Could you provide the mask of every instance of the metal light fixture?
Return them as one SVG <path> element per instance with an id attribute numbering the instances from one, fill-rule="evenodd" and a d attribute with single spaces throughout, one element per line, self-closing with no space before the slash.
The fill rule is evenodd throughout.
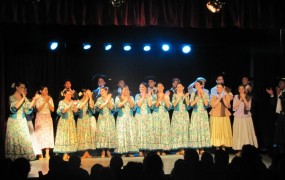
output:
<path id="1" fill-rule="evenodd" d="M 37 6 L 40 1 L 41 0 L 31 0 L 31 1 L 33 5 Z"/>
<path id="2" fill-rule="evenodd" d="M 111 3 L 113 7 L 119 7 L 127 1 L 123 0 L 111 0 Z"/>
<path id="3" fill-rule="evenodd" d="M 218 0 L 211 0 L 207 2 L 206 6 L 210 12 L 211 11 L 213 13 L 218 13 L 222 8 L 225 4 L 225 2 Z"/>

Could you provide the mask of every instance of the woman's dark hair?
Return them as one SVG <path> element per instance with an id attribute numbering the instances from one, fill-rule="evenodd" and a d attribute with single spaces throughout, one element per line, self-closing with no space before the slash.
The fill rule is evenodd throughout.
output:
<path id="1" fill-rule="evenodd" d="M 89 89 L 85 88 L 82 88 L 81 91 L 83 92 L 85 92 Z"/>
<path id="2" fill-rule="evenodd" d="M 161 82 L 158 82 L 157 85 L 160 84 L 163 86 L 165 85 Z"/>
<path id="3" fill-rule="evenodd" d="M 239 93 L 239 88 L 242 87 L 245 89 L 247 88 L 242 84 L 241 84 L 237 87 L 236 92 L 238 95 Z M 245 92 L 247 95 L 246 91 Z"/>
<path id="4" fill-rule="evenodd" d="M 82 94 L 80 96 L 78 93 L 79 98 L 82 99 L 83 97 L 83 93 L 87 91 L 89 89 L 85 88 L 82 88 L 81 91 Z"/>
<path id="5" fill-rule="evenodd" d="M 162 82 L 158 82 L 157 85 L 157 87 L 160 83 L 164 88 L 164 86 Z M 157 95 L 158 93 L 158 89 L 156 93 Z"/>
<path id="6" fill-rule="evenodd" d="M 15 82 L 11 84 L 11 94 L 12 94 L 16 91 L 16 87 L 18 87 L 22 84 L 26 86 L 26 84 L 22 81 L 17 81 L 19 82 Z"/>
<path id="7" fill-rule="evenodd" d="M 202 86 L 203 84 L 201 80 L 199 80 L 195 82 L 198 83 Z M 198 94 L 198 93 L 197 89 L 195 92 L 195 95 L 194 100 Z"/>
<path id="8" fill-rule="evenodd" d="M 103 89 L 107 91 L 108 93 L 109 89 L 108 87 L 100 87 L 100 90 Z"/>
<path id="9" fill-rule="evenodd" d="M 147 90 L 148 86 L 145 82 L 143 82 L 139 84 L 142 85 L 146 87 Z"/>
<path id="10" fill-rule="evenodd" d="M 179 82 L 176 87 L 176 92 L 174 93 L 177 93 L 177 87 L 179 84 L 183 86 L 184 88 L 184 85 L 180 82 Z M 184 89 L 183 92 L 184 94 Z"/>
<path id="11" fill-rule="evenodd" d="M 12 89 L 16 89 L 16 87 L 18 87 L 22 84 L 26 86 L 26 85 L 23 81 L 19 81 L 15 83 L 12 83 L 11 87 Z"/>
<path id="12" fill-rule="evenodd" d="M 176 84 L 179 85 L 179 84 L 183 86 L 184 88 L 184 85 L 180 82 Z"/>
<path id="13" fill-rule="evenodd" d="M 47 88 L 47 86 L 45 85 L 40 85 L 38 90 L 38 94 L 41 94 L 40 90 L 41 91 L 45 88 Z"/>
<path id="14" fill-rule="evenodd" d="M 129 87 L 126 83 L 121 89 L 123 90 L 124 88 Z"/>
<path id="15" fill-rule="evenodd" d="M 223 86 L 225 85 L 222 83 L 217 83 L 216 86 L 220 85 Z"/>
<path id="16" fill-rule="evenodd" d="M 201 80 L 197 80 L 199 81 L 196 81 L 197 84 L 197 82 L 201 85 L 203 85 L 203 82 Z"/>
<path id="17" fill-rule="evenodd" d="M 65 89 L 63 92 L 64 96 L 67 92 L 71 92 L 71 90 L 69 90 Z"/>
<path id="18" fill-rule="evenodd" d="M 250 101 L 252 97 L 248 95 L 245 89 L 247 88 L 245 86 L 241 84 L 241 85 L 238 86 L 238 90 L 241 86 L 242 87 L 244 88 L 245 97 L 247 101 Z M 245 105 L 244 107 L 244 114 L 248 114 L 249 110 L 248 111 Z M 240 100 L 240 94 L 237 90 L 238 97 Z"/>
<path id="19" fill-rule="evenodd" d="M 125 84 L 122 88 L 121 86 L 121 91 L 120 95 L 122 95 L 122 92 L 124 88 L 128 87 L 129 89 L 129 86 Z"/>

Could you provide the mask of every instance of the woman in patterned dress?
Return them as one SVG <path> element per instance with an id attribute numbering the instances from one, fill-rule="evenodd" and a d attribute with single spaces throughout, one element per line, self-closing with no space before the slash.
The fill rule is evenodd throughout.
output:
<path id="1" fill-rule="evenodd" d="M 105 157 L 106 153 L 108 157 L 111 157 L 110 149 L 115 149 L 117 144 L 115 121 L 112 111 L 114 110 L 114 101 L 112 97 L 112 94 L 108 94 L 108 87 L 101 87 L 100 90 L 100 96 L 97 100 L 95 106 L 96 109 L 99 110 L 99 113 L 97 125 L 96 144 L 96 148 L 102 150 L 101 155 L 101 157 Z"/>
<path id="2" fill-rule="evenodd" d="M 78 151 L 85 151 L 82 157 L 80 158 L 89 158 L 93 157 L 89 154 L 88 150 L 95 149 L 95 140 L 96 122 L 95 117 L 92 115 L 94 110 L 94 102 L 92 98 L 92 93 L 90 90 L 86 89 L 82 89 L 82 92 L 78 94 L 83 96 L 82 97 L 79 101 L 77 105 L 78 109 L 78 113 L 77 128 L 78 148 Z"/>
<path id="3" fill-rule="evenodd" d="M 233 105 L 234 116 L 233 131 L 233 149 L 240 151 L 236 154 L 239 155 L 243 145 L 248 144 L 250 144 L 258 148 L 257 138 L 256 137 L 251 114 L 250 110 L 251 108 L 251 101 L 252 97 L 248 95 L 247 95 L 245 86 L 241 85 L 238 88 L 239 94 L 234 96 Z"/>
<path id="4" fill-rule="evenodd" d="M 165 155 L 165 151 L 170 149 L 170 117 L 168 111 L 170 109 L 171 105 L 170 101 L 169 96 L 168 94 L 164 94 L 164 87 L 162 83 L 158 83 L 157 86 L 157 93 L 154 97 L 153 113 L 152 114 L 153 118 L 154 140 L 154 145 L 156 150 L 158 150 L 158 155 L 161 155 L 159 154 Z"/>
<path id="5" fill-rule="evenodd" d="M 171 129 L 171 135 L 172 149 L 180 150 L 175 154 L 184 154 L 184 148 L 190 147 L 189 146 L 188 136 L 189 126 L 189 120 L 190 122 L 188 110 L 190 104 L 189 97 L 189 93 L 184 93 L 184 86 L 180 83 L 178 83 L 177 88 L 177 92 L 173 95 L 172 104 L 174 108 L 174 111 L 172 116 Z"/>
<path id="6" fill-rule="evenodd" d="M 40 149 L 45 149 L 45 158 L 47 159 L 51 158 L 49 152 L 50 148 L 54 148 L 54 138 L 53 125 L 53 121 L 50 113 L 54 111 L 54 105 L 53 100 L 48 94 L 48 87 L 46 86 L 41 86 L 39 89 L 38 93 L 40 94 L 40 98 L 37 99 L 36 104 L 37 111 L 36 115 L 35 124 L 35 133 Z"/>
<path id="7" fill-rule="evenodd" d="M 5 142 L 5 154 L 6 158 L 10 158 L 10 159 L 14 160 L 21 157 L 25 157 L 29 160 L 35 160 L 35 154 L 33 149 L 31 137 L 29 131 L 29 129 L 26 118 L 25 113 L 31 113 L 36 101 L 39 97 L 38 93 L 34 96 L 31 103 L 26 97 L 25 88 L 25 84 L 21 82 L 11 84 L 13 89 L 15 89 L 14 93 L 9 98 L 10 110 L 11 114 L 7 121 L 7 126 Z M 26 108 L 28 111 L 24 112 Z"/>
<path id="8" fill-rule="evenodd" d="M 226 92 L 222 84 L 218 83 L 216 87 L 217 93 L 212 95 L 210 104 L 212 109 L 211 110 L 209 114 L 210 114 L 210 118 L 211 140 L 211 144 L 217 148 L 215 149 L 220 149 L 225 150 L 225 147 L 232 147 L 232 132 L 230 119 L 229 117 L 231 114 L 228 108 L 230 108 L 230 102 L 232 98 L 230 94 Z"/>
<path id="9" fill-rule="evenodd" d="M 77 106 L 77 102 L 72 100 L 72 92 L 69 90 L 65 90 L 64 92 L 63 90 L 64 98 L 64 99 L 60 101 L 58 106 L 57 113 L 60 117 L 57 127 L 54 150 L 55 153 L 64 153 L 63 157 L 64 161 L 69 159 L 69 157 L 68 153 L 75 152 L 76 152 L 78 148 L 78 144 L 76 132 L 76 127 L 75 122 L 74 115 L 78 110 Z"/>
<path id="10" fill-rule="evenodd" d="M 152 101 L 152 97 L 149 90 L 149 92 L 147 91 L 148 89 L 146 83 L 141 83 L 139 87 L 140 94 L 135 95 L 136 112 L 135 117 L 137 132 L 136 139 L 137 137 L 137 146 L 139 150 L 139 156 L 143 156 L 143 151 L 153 149 L 154 138 L 153 133 L 152 117 L 151 113 Z"/>
<path id="11" fill-rule="evenodd" d="M 210 132 L 209 123 L 209 119 L 207 109 L 209 106 L 209 94 L 204 92 L 202 81 L 196 81 L 195 86 L 195 91 L 191 93 L 190 104 L 190 105 L 193 109 L 191 116 L 191 120 L 189 128 L 189 146 L 192 148 L 196 148 L 198 154 L 202 154 L 204 152 L 204 148 L 211 147 Z"/>
<path id="12" fill-rule="evenodd" d="M 35 130 L 33 122 L 34 117 L 34 113 L 36 113 L 36 109 L 34 104 L 33 109 L 34 110 L 30 113 L 28 113 L 29 109 L 28 108 L 24 108 L 24 110 L 28 125 L 31 138 L 34 152 L 36 156 L 39 160 L 43 160 L 42 150 L 41 149 L 38 143 L 38 141 L 35 134 Z M 27 88 L 25 88 L 25 92 L 27 96 Z M 30 101 L 31 101 L 31 99 L 27 99 Z"/>
<path id="13" fill-rule="evenodd" d="M 118 114 L 116 124 L 117 129 L 118 145 L 116 152 L 123 155 L 128 154 L 129 156 L 133 156 L 131 153 L 139 152 L 136 146 L 135 137 L 136 130 L 135 121 L 133 114 L 135 106 L 134 98 L 130 95 L 129 87 L 126 84 L 122 89 L 121 95 L 116 97 L 115 103 Z"/>

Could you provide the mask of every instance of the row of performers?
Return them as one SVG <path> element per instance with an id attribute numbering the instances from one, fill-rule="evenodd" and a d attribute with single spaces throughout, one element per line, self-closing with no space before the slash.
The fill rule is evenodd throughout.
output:
<path id="1" fill-rule="evenodd" d="M 58 122 L 55 140 L 53 133 L 53 122 L 50 114 L 54 109 L 53 99 L 48 95 L 48 88 L 43 86 L 30 102 L 26 97 L 26 91 L 25 84 L 21 83 L 15 84 L 15 93 L 9 97 L 11 114 L 7 122 L 6 143 L 5 141 L 6 157 L 13 159 L 20 157 L 25 157 L 29 159 L 34 159 L 36 154 L 41 156 L 41 150 L 46 149 L 45 156 L 49 159 L 49 149 L 53 148 L 54 153 L 64 153 L 63 159 L 68 159 L 68 153 L 79 151 L 85 151 L 83 158 L 91 157 L 87 150 L 96 149 L 101 149 L 101 157 L 111 156 L 110 150 L 114 149 L 117 154 L 130 155 L 139 151 L 139 156 L 143 156 L 143 151 L 148 150 L 163 153 L 167 150 L 177 150 L 177 154 L 183 154 L 185 148 L 195 148 L 201 154 L 205 148 L 213 147 L 220 148 L 231 147 L 236 150 L 240 150 L 244 144 L 251 144 L 257 147 L 257 141 L 254 130 L 250 111 L 251 103 L 251 97 L 247 95 L 244 86 L 239 86 L 239 93 L 234 96 L 226 92 L 223 84 L 217 84 L 216 89 L 217 93 L 210 98 L 201 81 L 195 81 L 195 91 L 190 94 L 185 92 L 182 84 L 178 84 L 171 101 L 168 94 L 164 93 L 164 86 L 160 82 L 157 86 L 157 92 L 154 96 L 149 93 L 146 83 L 141 83 L 139 88 L 140 92 L 133 99 L 127 86 L 122 87 L 121 95 L 113 99 L 107 87 L 100 87 L 100 96 L 94 103 L 91 90 L 84 89 L 80 101 L 72 101 L 72 91 L 68 90 L 63 91 L 64 99 L 59 102 L 56 112 L 60 117 Z M 35 123 L 34 142 L 30 135 L 26 117 L 35 106 L 37 110 Z M 234 114 L 233 133 L 230 119 L 230 111 L 232 98 Z M 172 107 L 173 113 L 171 122 L 168 111 Z M 93 115 L 95 111 L 99 111 L 97 122 Z M 189 108 L 193 108 L 190 121 L 188 112 Z M 117 111 L 117 120 L 114 119 L 112 111 Z M 76 124 L 74 117 L 75 112 L 79 116 Z M 211 106 L 209 114 L 207 110 Z"/>

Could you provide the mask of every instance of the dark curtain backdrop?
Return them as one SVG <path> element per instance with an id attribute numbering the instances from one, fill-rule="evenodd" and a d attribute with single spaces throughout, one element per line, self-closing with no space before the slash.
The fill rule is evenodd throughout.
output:
<path id="1" fill-rule="evenodd" d="M 244 28 L 280 28 L 285 26 L 285 0 L 224 0 L 226 4 L 219 14 L 213 14 L 207 9 L 205 4 L 209 0 L 124 0 L 128 2 L 117 8 L 113 7 L 110 3 L 111 0 L 42 0 L 34 4 L 35 0 L 2 0 L 0 3 L 0 21 L 7 23 L 49 24 L 76 25 L 120 25 L 145 26 L 152 25 L 157 26 L 180 27 L 205 28 L 233 27 Z"/>
<path id="2" fill-rule="evenodd" d="M 5 107 L 6 109 L 6 104 L 5 99 L 6 101 L 5 95 L 6 97 L 5 88 L 5 68 L 4 45 L 4 38 L 3 40 L 4 33 L 3 29 L 0 28 L 0 65 L 1 63 L 0 72 L 0 79 L 1 83 L 0 88 L 0 101 L 1 99 L 0 106 L 0 119 L 1 117 L 0 122 L 0 157 L 3 157 L 4 153 L 4 148 L 5 136 L 6 130 L 5 132 L 6 126 L 6 115 Z"/>

